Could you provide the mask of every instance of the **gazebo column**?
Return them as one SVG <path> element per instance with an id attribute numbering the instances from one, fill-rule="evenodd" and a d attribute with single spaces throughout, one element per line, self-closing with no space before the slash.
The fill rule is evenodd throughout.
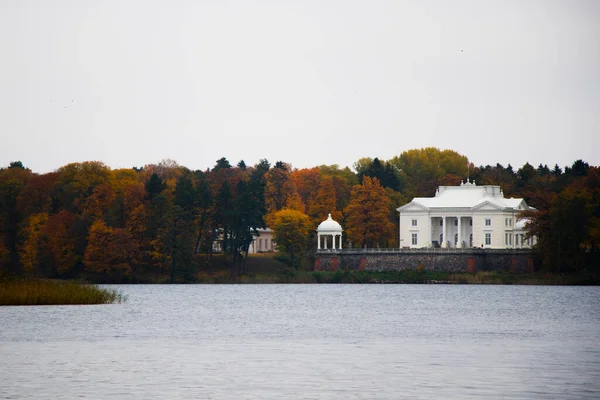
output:
<path id="1" fill-rule="evenodd" d="M 321 238 L 320 233 L 317 234 L 318 238 L 318 250 L 322 249 L 321 248 Z"/>
<path id="2" fill-rule="evenodd" d="M 323 235 L 324 243 L 324 249 L 327 249 L 327 235 L 325 235 L 324 237 Z"/>

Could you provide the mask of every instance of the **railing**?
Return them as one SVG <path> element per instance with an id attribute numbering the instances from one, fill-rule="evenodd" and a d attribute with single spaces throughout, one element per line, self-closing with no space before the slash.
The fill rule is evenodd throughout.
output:
<path id="1" fill-rule="evenodd" d="M 332 249 L 321 249 L 317 250 L 317 254 L 379 254 L 386 253 L 390 254 L 394 253 L 398 254 L 415 253 L 434 253 L 436 254 L 451 253 L 529 253 L 533 250 L 529 248 L 488 249 L 490 248 L 439 248 L 431 247 L 429 248 L 354 248 Z"/>

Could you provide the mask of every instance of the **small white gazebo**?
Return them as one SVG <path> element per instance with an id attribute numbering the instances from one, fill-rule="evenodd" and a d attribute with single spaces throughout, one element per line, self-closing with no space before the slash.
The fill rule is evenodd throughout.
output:
<path id="1" fill-rule="evenodd" d="M 330 235 L 332 238 L 332 249 L 342 249 L 342 232 L 343 230 L 340 224 L 331 218 L 331 214 L 328 214 L 328 219 L 320 223 L 317 229 L 318 245 L 317 249 L 320 250 L 321 248 L 321 237 L 323 237 L 323 241 L 324 245 L 323 249 L 327 249 L 327 239 Z M 338 244 L 336 248 L 336 237 L 340 237 L 339 238 Z"/>

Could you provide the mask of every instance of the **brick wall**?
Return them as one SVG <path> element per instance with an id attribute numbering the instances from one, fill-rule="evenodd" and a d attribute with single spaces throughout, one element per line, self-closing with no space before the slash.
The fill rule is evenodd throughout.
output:
<path id="1" fill-rule="evenodd" d="M 377 271 L 389 271 L 414 270 L 419 268 L 430 271 L 466 272 L 487 271 L 500 271 L 520 273 L 533 272 L 532 254 L 493 253 L 483 252 L 474 252 L 472 253 L 451 253 L 447 254 L 415 253 L 371 254 L 317 254 L 315 265 L 315 270 L 334 271 L 338 269 Z"/>

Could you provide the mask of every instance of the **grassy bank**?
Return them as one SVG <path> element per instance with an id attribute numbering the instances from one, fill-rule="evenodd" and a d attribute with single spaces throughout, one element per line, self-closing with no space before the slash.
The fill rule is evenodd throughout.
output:
<path id="1" fill-rule="evenodd" d="M 6 281 L 0 281 L 0 305 L 66 305 L 101 304 L 120 303 L 126 300 L 124 296 L 115 290 L 100 288 L 94 285 L 80 284 L 75 282 L 67 281 L 33 280 L 8 280 Z"/>
<path id="2" fill-rule="evenodd" d="M 422 284 L 506 284 L 529 285 L 600 285 L 600 277 L 593 275 L 556 275 L 545 273 L 520 274 L 505 272 L 491 272 L 483 271 L 472 273 L 453 273 L 441 271 L 424 271 L 411 270 L 407 271 L 347 271 L 325 272 L 312 272 L 314 281 L 320 283 L 399 283 Z"/>
<path id="3" fill-rule="evenodd" d="M 335 272 L 323 271 L 311 271 L 313 262 L 309 258 L 304 259 L 299 269 L 292 268 L 281 262 L 276 253 L 250 254 L 242 274 L 232 273 L 231 257 L 215 253 L 211 258 L 200 254 L 197 259 L 196 271 L 192 279 L 184 280 L 179 274 L 173 282 L 168 270 L 161 274 L 157 271 L 138 271 L 128 276 L 105 275 L 85 273 L 77 277 L 85 281 L 103 284 L 157 284 L 180 283 L 229 284 L 237 283 L 246 284 L 289 283 L 324 283 L 328 284 L 343 283 L 399 283 L 422 284 L 508 284 L 531 285 L 600 285 L 600 274 L 590 272 L 575 274 L 554 274 L 546 272 L 539 272 L 527 274 L 519 273 L 481 271 L 473 273 L 454 273 L 443 271 L 410 270 L 400 271 L 355 271 L 339 270 Z M 105 302 L 120 301 L 117 299 Z"/>
<path id="4" fill-rule="evenodd" d="M 589 275 L 554 275 L 546 273 L 518 274 L 506 272 L 488 272 L 484 271 L 473 273 L 453 273 L 441 271 L 419 271 L 415 270 L 401 271 L 345 271 L 339 270 L 335 272 L 285 269 L 272 273 L 263 273 L 243 275 L 238 277 L 232 277 L 229 271 L 222 271 L 211 274 L 201 274 L 198 278 L 198 283 L 239 283 L 250 284 L 273 283 L 288 283 L 357 284 L 486 284 L 541 285 L 600 285 L 600 277 Z"/>

